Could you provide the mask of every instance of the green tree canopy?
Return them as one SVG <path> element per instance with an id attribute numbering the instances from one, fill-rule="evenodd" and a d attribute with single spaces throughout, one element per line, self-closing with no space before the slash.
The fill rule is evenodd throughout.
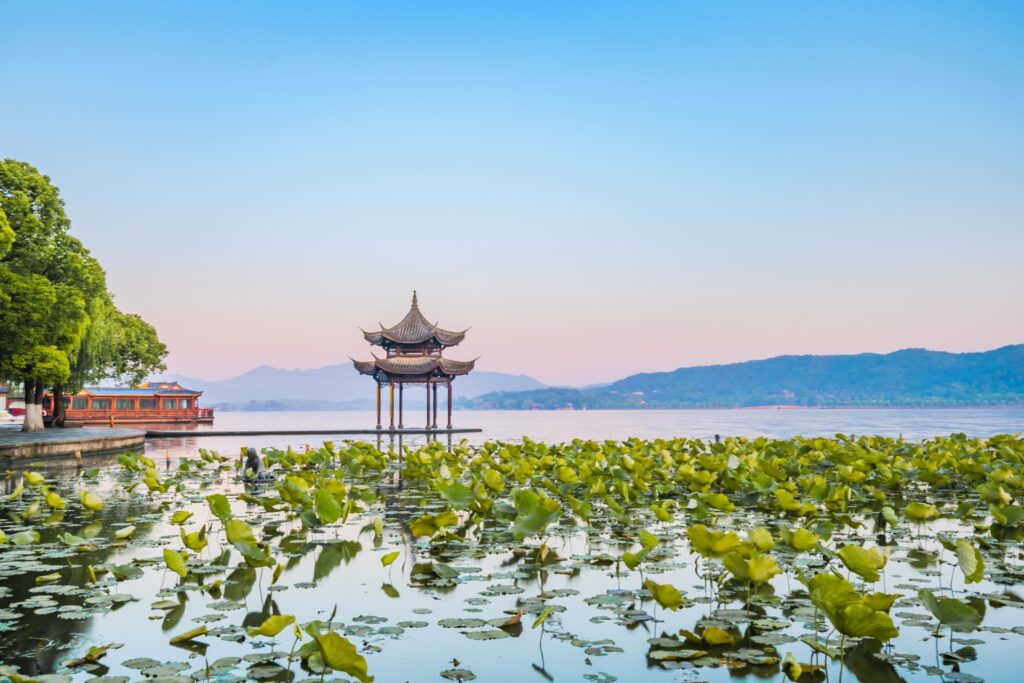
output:
<path id="1" fill-rule="evenodd" d="M 118 311 L 107 289 L 105 272 L 81 241 L 67 232 L 71 226 L 58 191 L 49 178 L 27 163 L 13 160 L 0 161 L 0 346 L 0 378 L 15 379 L 24 384 L 26 405 L 25 430 L 42 429 L 41 408 L 43 389 L 53 387 L 55 396 L 62 396 L 66 388 L 78 389 L 86 383 L 109 378 L 136 384 L 151 372 L 161 370 L 167 351 L 153 328 L 137 316 Z M 63 401 L 55 401 L 58 418 L 62 418 Z"/>

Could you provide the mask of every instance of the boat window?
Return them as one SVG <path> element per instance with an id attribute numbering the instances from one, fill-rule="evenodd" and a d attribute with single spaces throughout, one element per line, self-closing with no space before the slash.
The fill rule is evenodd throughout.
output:
<path id="1" fill-rule="evenodd" d="M 165 399 L 163 402 L 163 409 L 177 409 L 177 399 Z"/>
<path id="2" fill-rule="evenodd" d="M 139 399 L 139 409 L 157 409 L 158 405 L 157 399 Z"/>
<path id="3" fill-rule="evenodd" d="M 112 402 L 111 399 L 105 399 L 94 398 L 92 401 L 92 409 L 97 410 L 110 410 Z"/>
<path id="4" fill-rule="evenodd" d="M 88 398 L 84 397 L 75 397 L 72 402 L 72 408 L 76 410 L 83 410 L 87 409 L 88 405 Z"/>
<path id="5" fill-rule="evenodd" d="M 134 410 L 135 406 L 135 399 L 117 399 L 116 406 L 118 410 Z"/>

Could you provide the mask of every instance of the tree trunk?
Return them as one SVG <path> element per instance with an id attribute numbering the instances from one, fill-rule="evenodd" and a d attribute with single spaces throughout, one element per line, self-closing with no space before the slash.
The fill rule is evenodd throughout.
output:
<path id="1" fill-rule="evenodd" d="M 22 432 L 38 432 L 43 431 L 44 427 L 42 412 L 42 401 L 43 387 L 37 383 L 25 381 L 24 386 L 25 413 Z"/>
<path id="2" fill-rule="evenodd" d="M 66 416 L 66 408 L 64 400 L 64 386 L 61 382 L 53 386 L 53 406 L 52 410 L 53 418 L 52 427 L 64 427 Z"/>

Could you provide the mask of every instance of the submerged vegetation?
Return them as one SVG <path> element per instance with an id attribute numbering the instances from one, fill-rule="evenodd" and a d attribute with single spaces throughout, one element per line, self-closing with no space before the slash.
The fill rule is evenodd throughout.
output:
<path id="1" fill-rule="evenodd" d="M 263 450 L 264 463 L 277 479 L 265 485 L 245 485 L 241 462 L 210 451 L 171 463 L 125 452 L 113 465 L 55 477 L 33 470 L 9 475 L 0 526 L 0 658 L 8 663 L 0 672 L 15 681 L 128 676 L 172 681 L 325 678 L 344 680 L 494 680 L 494 670 L 517 680 L 531 672 L 514 670 L 536 647 L 514 644 L 535 633 L 541 660 L 530 665 L 544 677 L 551 666 L 591 681 L 631 680 L 677 669 L 700 669 L 700 677 L 752 675 L 811 681 L 845 670 L 863 681 L 946 675 L 946 680 L 981 680 L 986 667 L 980 654 L 989 641 L 1020 638 L 1022 565 L 1024 440 L 1014 435 L 979 439 L 958 435 L 919 442 L 839 435 L 835 438 L 588 441 L 551 445 L 529 441 L 446 448 L 437 443 L 392 453 L 364 443 L 325 444 L 316 450 Z M 552 663 L 545 660 L 544 637 L 556 644 Z M 58 638 L 47 625 L 56 623 L 74 637 Z M 930 662 L 919 647 L 934 641 Z M 990 640 L 963 637 L 981 630 Z M 53 639 L 50 659 L 40 652 Z"/>

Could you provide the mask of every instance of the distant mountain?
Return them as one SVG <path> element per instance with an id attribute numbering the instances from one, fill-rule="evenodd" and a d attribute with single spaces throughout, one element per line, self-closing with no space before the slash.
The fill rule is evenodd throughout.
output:
<path id="1" fill-rule="evenodd" d="M 371 407 L 374 393 L 373 382 L 366 377 L 358 374 L 349 362 L 320 368 L 301 370 L 289 370 L 263 365 L 235 377 L 224 380 L 213 381 L 184 376 L 168 376 L 164 379 L 175 379 L 185 387 L 203 390 L 202 404 L 240 409 L 304 410 L 309 409 L 362 409 Z M 543 384 L 529 376 L 483 371 L 474 372 L 453 382 L 453 393 L 456 398 L 471 398 L 490 392 L 534 390 L 544 388 Z M 406 401 L 412 406 L 424 403 L 415 391 L 406 393 Z"/>
<path id="2" fill-rule="evenodd" d="M 1015 345 L 978 353 L 950 353 L 911 348 L 887 354 L 785 356 L 733 364 L 681 368 L 670 372 L 636 374 L 604 386 L 581 389 L 550 388 L 520 392 L 496 392 L 460 402 L 463 407 L 483 409 L 638 408 L 794 406 L 959 406 L 1024 404 L 1024 345 Z"/>

